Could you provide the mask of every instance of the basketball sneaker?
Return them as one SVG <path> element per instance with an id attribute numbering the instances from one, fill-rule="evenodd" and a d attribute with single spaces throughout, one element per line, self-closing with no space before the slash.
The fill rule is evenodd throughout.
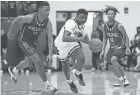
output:
<path id="1" fill-rule="evenodd" d="M 119 87 L 123 85 L 124 81 L 123 77 L 121 77 L 118 79 L 118 83 L 112 85 L 115 87 Z"/>
<path id="2" fill-rule="evenodd" d="M 73 91 L 74 93 L 78 93 L 78 90 L 76 86 L 73 81 L 72 82 L 68 82 L 69 85 L 72 92 Z"/>
<path id="3" fill-rule="evenodd" d="M 130 85 L 130 82 L 129 81 L 125 76 L 123 86 L 125 87 Z"/>
<path id="4" fill-rule="evenodd" d="M 48 89 L 50 94 L 52 95 L 56 93 L 57 91 L 58 90 L 54 87 L 50 85 L 46 88 Z"/>
<path id="5" fill-rule="evenodd" d="M 82 73 L 78 75 L 78 73 L 77 75 L 75 71 L 73 74 L 73 75 L 78 81 L 81 86 L 85 86 L 85 80 L 84 82 L 83 77 Z"/>
<path id="6" fill-rule="evenodd" d="M 8 71 L 11 76 L 11 80 L 15 83 L 17 83 L 18 72 L 13 72 L 13 67 L 9 67 L 8 70 Z"/>

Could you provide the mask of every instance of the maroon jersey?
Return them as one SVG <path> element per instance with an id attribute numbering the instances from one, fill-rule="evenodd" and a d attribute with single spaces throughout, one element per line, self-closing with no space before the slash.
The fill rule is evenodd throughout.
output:
<path id="1" fill-rule="evenodd" d="M 39 34 L 44 30 L 42 29 L 45 29 L 47 25 L 48 21 L 48 19 L 46 19 L 41 23 L 39 22 L 37 12 L 35 15 L 34 13 L 33 20 L 32 19 L 31 23 L 25 23 L 23 26 L 18 38 L 19 41 L 24 41 L 33 46 L 37 46 L 37 42 Z"/>
<path id="2" fill-rule="evenodd" d="M 104 29 L 108 39 L 109 39 L 110 45 L 111 47 L 124 45 L 124 42 L 122 37 L 123 37 L 121 33 L 118 29 L 118 25 L 119 23 L 115 21 L 115 23 L 110 27 L 108 24 L 108 22 L 105 23 Z"/>

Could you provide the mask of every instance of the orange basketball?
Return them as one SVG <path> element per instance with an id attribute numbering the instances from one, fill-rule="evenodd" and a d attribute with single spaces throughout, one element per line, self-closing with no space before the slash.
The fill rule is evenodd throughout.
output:
<path id="1" fill-rule="evenodd" d="M 101 51 L 102 49 L 103 44 L 101 40 L 97 38 L 92 39 L 89 43 L 89 48 L 92 52 L 96 53 Z"/>

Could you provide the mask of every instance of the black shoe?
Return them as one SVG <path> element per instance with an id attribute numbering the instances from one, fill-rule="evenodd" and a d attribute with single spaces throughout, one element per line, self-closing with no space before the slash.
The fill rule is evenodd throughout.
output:
<path id="1" fill-rule="evenodd" d="M 71 91 L 75 92 L 73 93 L 78 93 L 78 90 L 76 86 L 73 82 L 69 83 L 68 83 L 70 87 Z"/>
<path id="2" fill-rule="evenodd" d="M 15 83 L 17 83 L 17 78 L 18 74 L 15 74 L 13 71 L 13 67 L 9 67 L 8 70 L 8 71 L 11 76 L 11 80 Z"/>
<path id="3" fill-rule="evenodd" d="M 78 81 L 81 86 L 85 86 L 85 80 L 84 82 L 82 73 L 78 75 L 75 73 L 77 72 L 73 73 L 74 76 Z"/>

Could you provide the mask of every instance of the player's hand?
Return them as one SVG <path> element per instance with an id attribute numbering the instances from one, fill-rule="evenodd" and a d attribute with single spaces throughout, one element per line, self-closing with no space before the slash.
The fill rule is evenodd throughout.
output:
<path id="1" fill-rule="evenodd" d="M 126 55 L 130 55 L 131 53 L 130 49 L 128 48 L 126 48 L 126 52 L 125 50 Z"/>
<path id="2" fill-rule="evenodd" d="M 81 37 L 81 41 L 88 44 L 89 42 L 89 40 L 88 35 L 85 35 Z"/>
<path id="3" fill-rule="evenodd" d="M 103 60 L 104 56 L 104 51 L 102 50 L 100 54 L 100 59 Z"/>
<path id="4" fill-rule="evenodd" d="M 9 32 L 7 35 L 10 40 L 12 40 L 16 39 L 13 34 L 9 34 Z"/>
<path id="5" fill-rule="evenodd" d="M 46 61 L 48 62 L 49 66 L 51 66 L 52 59 L 52 55 L 49 54 L 47 57 Z"/>

